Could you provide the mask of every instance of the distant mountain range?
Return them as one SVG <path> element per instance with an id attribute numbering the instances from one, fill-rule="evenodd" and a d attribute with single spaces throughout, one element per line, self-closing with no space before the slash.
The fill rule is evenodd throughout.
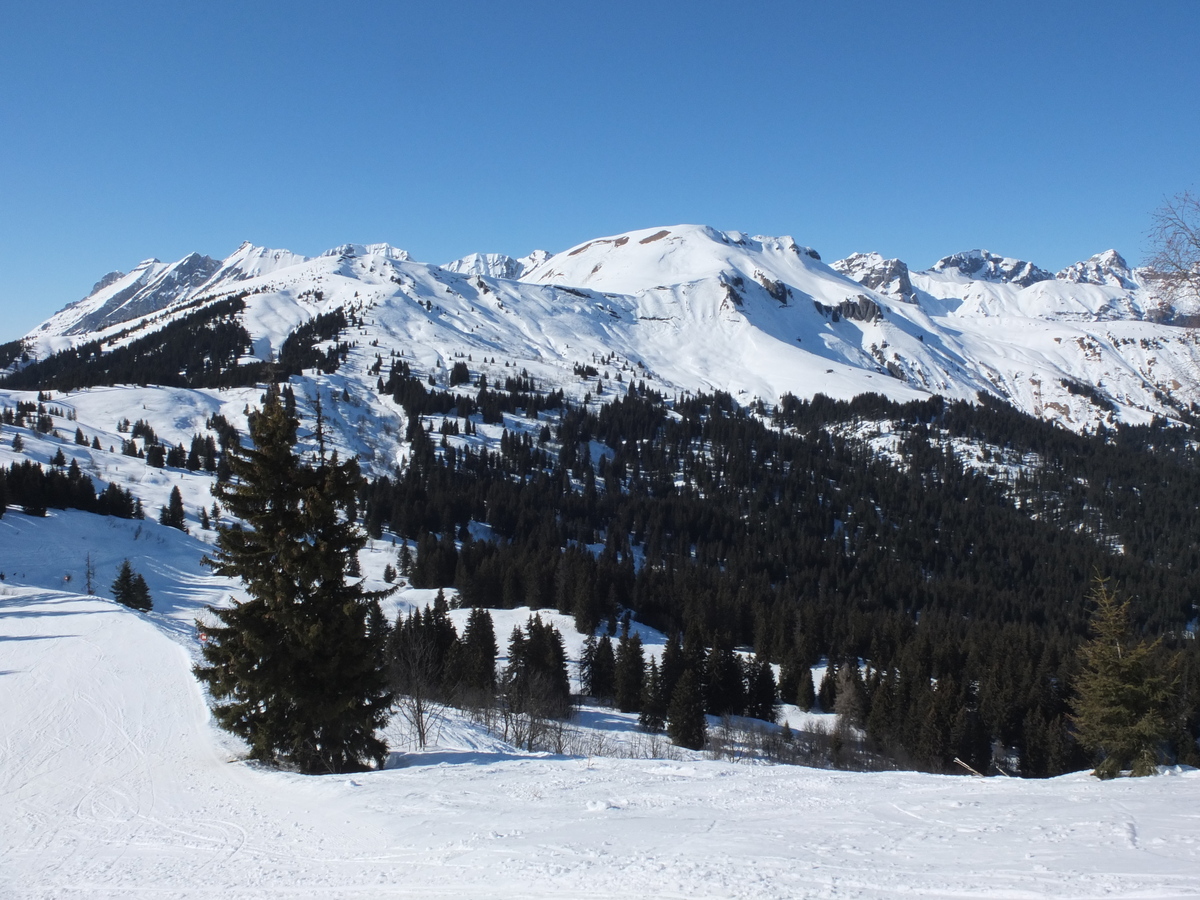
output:
<path id="1" fill-rule="evenodd" d="M 1160 299 L 1151 280 L 1111 249 L 1053 274 L 1031 263 L 977 250 L 947 256 L 925 271 L 912 271 L 904 261 L 864 252 L 826 265 L 817 252 L 787 237 L 753 236 L 694 225 L 675 225 L 598 238 L 556 254 L 538 251 L 521 258 L 479 253 L 439 266 L 416 262 L 406 252 L 384 244 L 346 244 L 313 258 L 244 244 L 224 261 L 193 254 L 170 264 L 148 259 L 129 272 L 106 274 L 87 297 L 62 309 L 23 339 L 34 358 L 99 339 L 107 348 L 135 340 L 170 321 L 234 294 L 246 296 L 240 320 L 252 337 L 254 357 L 269 360 L 294 328 L 339 307 L 362 318 L 356 339 L 372 351 L 352 355 L 340 374 L 369 380 L 376 353 L 401 353 L 418 369 L 434 372 L 460 358 L 496 359 L 577 396 L 596 387 L 577 377 L 578 365 L 592 365 L 603 376 L 636 377 L 668 393 L 718 389 L 743 402 L 822 393 L 842 399 L 870 390 L 901 400 L 933 393 L 972 400 L 981 390 L 998 395 L 1023 410 L 1079 431 L 1103 421 L 1145 421 L 1156 414 L 1173 418 L 1200 400 L 1200 339 L 1192 329 L 1200 309 Z"/>

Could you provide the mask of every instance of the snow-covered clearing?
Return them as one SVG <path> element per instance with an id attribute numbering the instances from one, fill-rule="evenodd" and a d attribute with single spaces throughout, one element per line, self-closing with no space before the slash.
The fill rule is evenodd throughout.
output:
<path id="1" fill-rule="evenodd" d="M 12 510 L 0 526 L 0 728 L 0 896 L 9 897 L 552 897 L 1200 897 L 1200 771 L 1173 770 L 1158 778 L 1101 783 L 1082 773 L 1042 782 L 897 773 L 867 774 L 719 762 L 681 752 L 666 760 L 522 754 L 455 718 L 446 723 L 439 748 L 413 753 L 396 744 L 389 769 L 352 776 L 305 777 L 263 769 L 238 760 L 236 744 L 214 727 L 191 669 L 196 645 L 187 624 L 202 603 L 217 600 L 228 587 L 196 565 L 200 542 L 152 523 L 119 522 L 71 512 L 36 521 Z M 101 593 L 113 577 L 108 569 L 126 555 L 147 575 L 158 611 L 147 616 L 83 593 L 78 573 L 64 584 L 62 570 L 92 552 Z M 585 723 L 629 734 L 629 718 L 589 708 Z M 496 626 L 499 642 L 529 611 L 515 611 Z"/>

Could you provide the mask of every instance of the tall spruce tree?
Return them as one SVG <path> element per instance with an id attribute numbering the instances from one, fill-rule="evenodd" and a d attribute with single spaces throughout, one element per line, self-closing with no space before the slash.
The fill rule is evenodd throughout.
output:
<path id="1" fill-rule="evenodd" d="M 584 688 L 587 694 L 601 703 L 611 703 L 616 689 L 616 661 L 610 637 L 606 633 L 597 643 L 588 666 L 583 674 Z"/>
<path id="2" fill-rule="evenodd" d="M 496 663 L 498 651 L 492 617 L 486 609 L 474 608 L 469 615 L 462 638 L 460 655 L 462 680 L 465 688 L 476 691 L 489 697 L 494 693 L 496 684 Z"/>
<path id="3" fill-rule="evenodd" d="M 219 526 L 216 552 L 208 563 L 217 573 L 241 579 L 250 598 L 225 609 L 209 609 L 220 626 L 206 626 L 209 638 L 196 671 L 216 700 L 214 714 L 221 726 L 245 739 L 253 758 L 293 766 L 305 773 L 348 772 L 383 763 L 387 748 L 375 733 L 386 722 L 392 700 L 384 666 L 387 631 L 377 605 L 384 592 L 370 592 L 346 578 L 347 563 L 366 542 L 356 523 L 356 496 L 362 481 L 356 462 L 319 456 L 311 466 L 295 453 L 297 421 L 286 412 L 273 386 L 262 409 L 250 418 L 251 448 L 232 447 L 229 461 L 235 480 L 214 488 L 225 509 L 242 523 Z"/>
<path id="4" fill-rule="evenodd" d="M 645 666 L 643 646 L 639 635 L 634 632 L 624 634 L 620 637 L 616 653 L 615 672 L 615 698 L 617 707 L 623 712 L 638 712 L 641 708 L 645 677 Z"/>
<path id="5" fill-rule="evenodd" d="M 117 576 L 110 588 L 117 602 L 140 611 L 150 611 L 152 607 L 152 602 L 148 588 L 143 576 L 133 570 L 127 558 L 119 568 Z"/>
<path id="6" fill-rule="evenodd" d="M 675 687 L 669 706 L 667 720 L 667 731 L 673 743 L 689 749 L 698 750 L 703 748 L 707 735 L 707 726 L 704 709 L 704 703 L 699 682 L 693 670 L 689 668 L 682 673 Z"/>
<path id="7" fill-rule="evenodd" d="M 169 496 L 168 505 L 161 508 L 159 523 L 187 532 L 186 520 L 182 497 L 179 488 L 174 486 Z"/>
<path id="8" fill-rule="evenodd" d="M 1090 595 L 1096 606 L 1091 619 L 1092 639 L 1081 647 L 1079 653 L 1082 669 L 1077 679 L 1073 720 L 1079 742 L 1099 760 L 1093 774 L 1102 779 L 1117 777 L 1127 767 L 1135 777 L 1154 774 L 1162 746 L 1172 732 L 1169 716 L 1175 700 L 1175 681 L 1158 660 L 1159 642 L 1134 641 L 1129 620 L 1129 602 L 1118 598 L 1105 581 L 1098 579 Z"/>
<path id="9" fill-rule="evenodd" d="M 642 704 L 639 717 L 639 725 L 645 730 L 651 732 L 661 732 L 666 721 L 668 703 L 663 688 L 663 682 L 656 660 L 651 657 L 644 686 Z"/>

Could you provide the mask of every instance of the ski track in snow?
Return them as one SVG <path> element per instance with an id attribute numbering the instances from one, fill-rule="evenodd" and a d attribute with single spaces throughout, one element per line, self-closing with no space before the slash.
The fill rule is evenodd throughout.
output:
<path id="1" fill-rule="evenodd" d="M 237 760 L 209 717 L 200 687 L 190 674 L 191 654 L 153 620 L 105 600 L 42 589 L 0 586 L 0 897 L 558 897 L 1159 898 L 1200 896 L 1200 771 L 1174 770 L 1163 777 L 1102 783 L 1082 773 L 1045 781 L 940 777 L 911 773 L 862 774 L 719 762 L 547 757 L 492 749 L 442 749 L 401 755 L 399 768 L 350 776 L 306 777 L 266 770 Z"/>

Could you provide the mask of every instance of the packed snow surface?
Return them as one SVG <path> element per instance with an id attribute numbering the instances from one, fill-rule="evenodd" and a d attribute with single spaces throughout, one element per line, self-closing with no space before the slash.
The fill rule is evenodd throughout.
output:
<path id="1" fill-rule="evenodd" d="M 39 521 L 12 511 L 0 521 L 0 723 L 0 897 L 480 897 L 787 897 L 1163 898 L 1200 896 L 1200 771 L 1169 770 L 1157 778 L 1100 782 L 1083 772 L 1046 781 L 933 776 L 911 773 L 867 774 L 720 762 L 682 752 L 663 758 L 558 757 L 520 752 L 461 722 L 447 725 L 440 746 L 421 753 L 396 749 L 385 771 L 306 778 L 240 761 L 235 742 L 213 726 L 202 690 L 190 671 L 198 648 L 190 621 L 204 603 L 219 602 L 231 586 L 198 568 L 199 540 L 151 523 L 114 522 L 79 513 L 58 513 Z M 84 592 L 75 558 L 91 553 L 99 586 L 108 584 L 122 556 L 147 573 L 157 608 L 146 616 Z M 387 555 L 377 545 L 363 555 L 369 577 Z M 501 643 L 509 620 L 496 620 Z"/>

